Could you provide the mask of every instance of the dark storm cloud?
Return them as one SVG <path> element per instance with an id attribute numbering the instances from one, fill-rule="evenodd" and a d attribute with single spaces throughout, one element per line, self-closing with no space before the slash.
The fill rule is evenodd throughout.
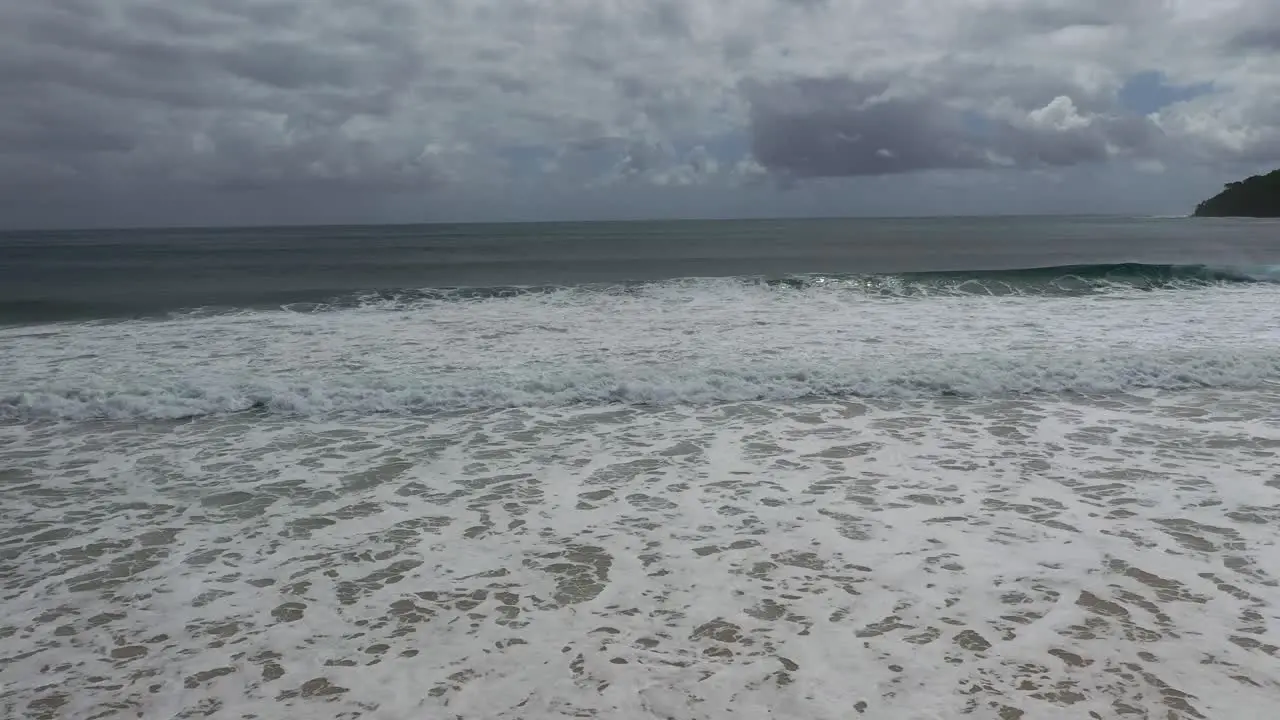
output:
<path id="1" fill-rule="evenodd" d="M 1236 35 L 1230 39 L 1230 46 L 1246 50 L 1272 52 L 1280 53 L 1280 21 L 1276 25 L 1257 27 L 1249 29 Z"/>
<path id="2" fill-rule="evenodd" d="M 756 158 L 769 170 L 795 178 L 885 175 L 927 170 L 1015 166 L 1021 167 L 1066 166 L 1102 161 L 1117 153 L 1139 153 L 1153 147 L 1160 133 L 1147 117 L 1111 115 L 1083 116 L 1066 95 L 1020 116 L 988 115 L 961 111 L 934 97 L 895 97 L 888 82 L 866 82 L 827 78 L 749 87 L 752 147 Z"/>
<path id="3" fill-rule="evenodd" d="M 824 177 L 890 174 L 937 168 L 972 168 L 986 164 L 979 149 L 966 142 L 958 113 L 946 112 L 927 99 L 902 99 L 880 97 L 889 87 L 887 83 L 864 83 L 841 79 L 808 79 L 781 85 L 751 85 L 746 92 L 750 102 L 752 149 L 757 160 L 768 169 L 795 177 Z"/>
<path id="4" fill-rule="evenodd" d="M 1039 124 L 1012 124 L 1000 126 L 993 143 L 997 152 L 1012 159 L 1018 166 L 1033 167 L 1040 166 L 1063 167 L 1108 160 L 1114 154 L 1141 155 L 1155 146 L 1161 134 L 1148 118 L 1131 115 L 1126 116 L 1108 115 L 1091 119 L 1079 125 L 1058 126 Z"/>

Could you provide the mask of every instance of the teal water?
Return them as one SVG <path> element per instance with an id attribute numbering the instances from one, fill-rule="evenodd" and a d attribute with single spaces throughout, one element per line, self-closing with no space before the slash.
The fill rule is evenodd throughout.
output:
<path id="1" fill-rule="evenodd" d="M 1099 279 L 1144 283 L 1183 279 L 1245 279 L 1268 276 L 1267 267 L 1280 264 L 1280 224 L 1266 221 L 1171 218 L 1011 218 L 849 219 L 518 224 L 18 232 L 0 233 L 0 322 L 30 322 L 156 315 L 176 310 L 266 308 L 295 303 L 349 303 L 365 296 L 450 288 L 505 292 L 517 288 L 653 282 L 684 278 L 739 277 L 774 279 L 808 276 L 872 279 L 873 286 L 897 287 L 903 273 L 905 282 L 956 286 L 973 274 L 978 292 L 1044 284 L 1061 289 L 1061 276 L 1085 274 L 1086 285 Z M 1010 270 L 1037 269 L 1036 273 L 1009 275 Z M 948 273 L 934 279 L 921 274 Z"/>

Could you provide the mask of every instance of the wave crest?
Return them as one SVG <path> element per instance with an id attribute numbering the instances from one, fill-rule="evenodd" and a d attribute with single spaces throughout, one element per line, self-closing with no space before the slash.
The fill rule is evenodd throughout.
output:
<path id="1" fill-rule="evenodd" d="M 318 312 L 353 308 L 386 309 L 409 309 L 424 303 L 477 301 L 559 293 L 584 293 L 626 296 L 649 292 L 656 288 L 687 288 L 709 283 L 731 283 L 779 290 L 827 291 L 886 297 L 964 296 L 968 295 L 1077 296 L 1129 290 L 1174 290 L 1238 284 L 1280 283 L 1280 266 L 1231 267 L 1196 264 L 1164 264 L 1124 263 L 1112 264 L 1069 265 L 1001 270 L 919 272 L 882 274 L 816 273 L 780 277 L 692 278 L 568 286 L 560 285 L 469 287 L 381 290 L 330 298 L 320 302 L 289 303 L 284 309 L 299 312 Z"/>
<path id="2" fill-rule="evenodd" d="M 160 386 L 139 383 L 43 390 L 0 398 L 0 417 L 12 420 L 173 419 L 253 410 L 290 415 L 367 414 L 417 414 L 466 409 L 569 406 L 587 404 L 667 405 L 824 397 L 913 399 L 1107 393 L 1145 389 L 1245 388 L 1280 382 L 1280 357 L 1268 352 L 1237 349 L 1194 353 L 1131 354 L 1096 357 L 1065 356 L 906 358 L 894 363 L 856 362 L 833 366 L 771 366 L 703 368 L 628 368 L 623 372 L 583 367 L 545 374 L 495 373 L 390 381 L 356 376 L 288 382 L 267 379 Z"/>

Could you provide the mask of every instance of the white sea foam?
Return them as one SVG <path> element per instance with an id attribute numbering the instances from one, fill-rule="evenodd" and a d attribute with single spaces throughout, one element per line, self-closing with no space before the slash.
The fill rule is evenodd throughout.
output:
<path id="1" fill-rule="evenodd" d="M 367 413 L 587 403 L 662 404 L 830 396 L 888 397 L 987 396 L 1027 393 L 1097 393 L 1141 388 L 1256 387 L 1280 380 L 1280 330 L 1260 308 L 1280 301 L 1280 287 L 1247 284 L 1147 291 L 1124 289 L 1078 297 L 960 296 L 894 298 L 844 292 L 818 284 L 798 288 L 703 280 L 658 284 L 621 292 L 575 289 L 508 297 L 386 300 L 329 312 L 251 312 L 97 324 L 66 324 L 0 330 L 0 416 L 12 419 L 170 418 L 258 409 L 295 414 Z"/>
<path id="2" fill-rule="evenodd" d="M 3 589 L 0 716 L 89 718 L 110 711 L 145 717 L 384 718 L 944 718 L 1271 718 L 1280 689 L 1274 670 L 1280 642 L 1276 393 L 1203 391 L 1034 400 L 946 399 L 877 404 L 824 400 L 639 408 L 549 408 L 455 413 L 428 418 L 204 418 L 181 424 L 0 425 L 0 566 Z"/>
<path id="3" fill-rule="evenodd" d="M 90 718 L 109 712 L 147 717 L 460 718 L 1032 718 L 1270 718 L 1280 690 L 1273 668 L 1280 653 L 1280 474 L 1280 332 L 1274 323 L 1275 285 L 1228 284 L 1141 291 L 1119 287 L 1078 297 L 950 296 L 875 297 L 818 284 L 774 287 L 708 279 L 642 286 L 622 292 L 580 289 L 502 297 L 386 299 L 324 312 L 277 311 L 0 329 L 0 563 L 1 717 Z M 71 422 L 178 418 L 189 422 Z"/>

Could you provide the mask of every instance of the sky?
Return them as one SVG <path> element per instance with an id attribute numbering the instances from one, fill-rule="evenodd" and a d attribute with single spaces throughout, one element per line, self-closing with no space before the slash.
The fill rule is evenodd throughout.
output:
<path id="1" fill-rule="evenodd" d="M 50 227 L 794 216 L 1068 213 L 1185 214 L 1224 183 L 1280 165 L 1280 4 L 1271 0 L 401 0 L 42 0 L 0 4 L 0 227 Z"/>

